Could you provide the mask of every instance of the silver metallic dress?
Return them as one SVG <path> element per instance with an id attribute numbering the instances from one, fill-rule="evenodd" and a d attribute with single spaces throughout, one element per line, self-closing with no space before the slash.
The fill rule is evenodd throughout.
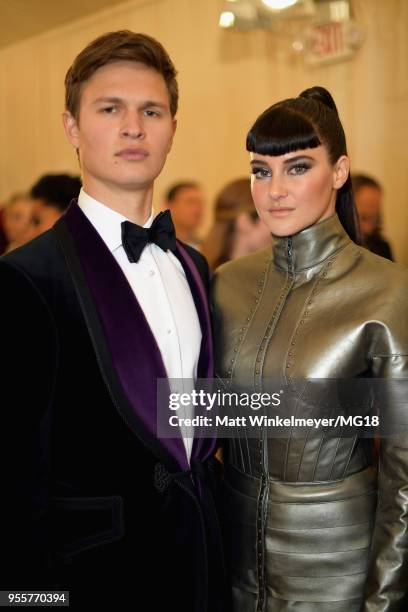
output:
<path id="1" fill-rule="evenodd" d="M 408 610 L 408 602 L 403 603 L 408 587 L 408 433 L 381 439 L 378 463 L 374 456 L 371 440 L 358 436 L 328 437 L 319 429 L 274 439 L 262 433 L 258 439 L 229 439 L 225 451 L 225 514 L 227 553 L 231 574 L 234 612 L 387 612 Z M 243 380 L 251 379 L 254 391 L 264 391 L 271 379 L 282 377 L 286 380 L 379 378 L 388 380 L 408 378 L 408 271 L 354 244 L 349 238 L 336 215 L 289 238 L 277 239 L 272 248 L 224 265 L 215 274 L 213 289 L 217 375 L 229 381 L 230 389 L 238 388 Z M 392 411 L 394 390 L 390 387 L 386 409 Z"/>

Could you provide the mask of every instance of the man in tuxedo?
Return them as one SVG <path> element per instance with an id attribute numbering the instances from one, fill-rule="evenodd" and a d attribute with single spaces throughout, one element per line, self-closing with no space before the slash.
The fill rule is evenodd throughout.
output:
<path id="1" fill-rule="evenodd" d="M 70 589 L 71 607 L 141 609 L 139 602 L 147 600 L 149 611 L 214 612 L 224 610 L 222 553 L 216 511 L 217 471 L 213 439 L 159 439 L 156 434 L 156 379 L 212 377 L 212 349 L 206 291 L 208 271 L 204 258 L 191 248 L 176 241 L 169 211 L 152 218 L 153 184 L 165 162 L 175 134 L 178 91 L 174 66 L 160 43 L 145 35 L 122 31 L 103 35 L 88 45 L 76 58 L 66 76 L 66 108 L 63 118 L 67 138 L 76 150 L 81 167 L 83 187 L 79 196 L 52 229 L 0 260 L 4 366 L 2 420 L 2 519 L 0 588 L 5 589 Z"/>

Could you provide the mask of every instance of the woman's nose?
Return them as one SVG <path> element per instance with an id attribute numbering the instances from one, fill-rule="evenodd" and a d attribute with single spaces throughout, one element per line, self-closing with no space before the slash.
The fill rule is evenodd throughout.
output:
<path id="1" fill-rule="evenodd" d="M 269 195 L 272 200 L 277 201 L 287 196 L 287 189 L 284 177 L 275 175 L 270 179 L 270 184 Z"/>

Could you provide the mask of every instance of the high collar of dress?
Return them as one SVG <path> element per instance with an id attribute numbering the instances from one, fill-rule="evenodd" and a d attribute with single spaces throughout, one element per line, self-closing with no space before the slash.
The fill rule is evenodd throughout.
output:
<path id="1" fill-rule="evenodd" d="M 344 229 L 336 213 L 335 215 L 321 222 L 311 226 L 292 236 L 284 237 L 274 237 L 273 247 L 274 263 L 278 268 L 295 272 L 312 268 L 323 262 L 351 241 Z"/>

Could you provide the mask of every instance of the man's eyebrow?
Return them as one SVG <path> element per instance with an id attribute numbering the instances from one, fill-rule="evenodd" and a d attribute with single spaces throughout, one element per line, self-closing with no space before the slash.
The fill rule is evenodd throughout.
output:
<path id="1" fill-rule="evenodd" d="M 142 110 L 153 107 L 163 109 L 163 110 L 167 109 L 167 105 L 164 104 L 160 102 L 153 100 L 147 100 L 140 105 L 140 109 Z"/>
<path id="2" fill-rule="evenodd" d="M 107 96 L 109 97 L 101 97 L 94 100 L 93 104 L 102 103 L 122 103 L 123 101 L 121 98 L 117 97 L 111 97 Z"/>
<path id="3" fill-rule="evenodd" d="M 115 96 L 103 96 L 96 99 L 93 104 L 123 104 L 126 102 L 122 98 Z M 145 110 L 152 107 L 165 110 L 169 107 L 167 105 L 161 102 L 154 100 L 147 100 L 142 102 L 138 109 Z"/>

